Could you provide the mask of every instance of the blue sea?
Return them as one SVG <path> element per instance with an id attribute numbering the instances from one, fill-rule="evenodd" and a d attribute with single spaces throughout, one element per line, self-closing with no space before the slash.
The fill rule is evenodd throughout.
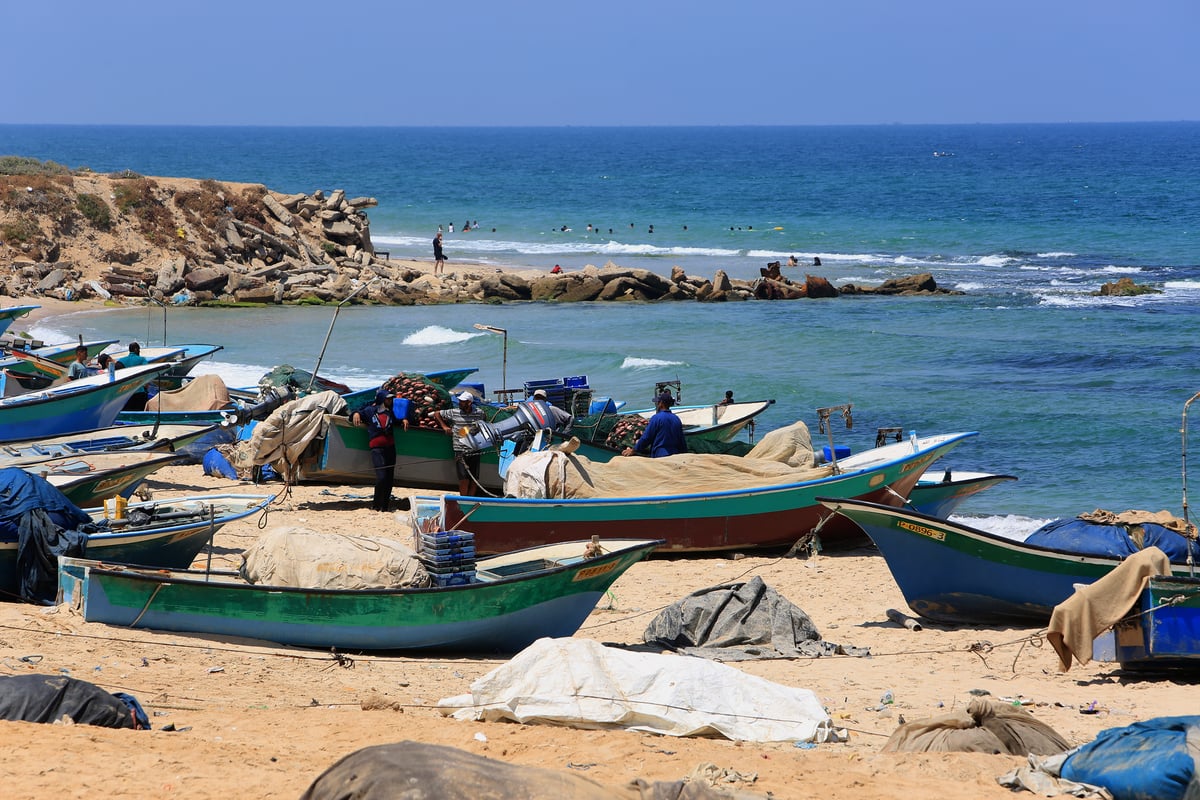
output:
<path id="1" fill-rule="evenodd" d="M 589 264 L 645 267 L 665 275 L 677 264 L 693 275 L 753 278 L 768 261 L 799 259 L 787 276 L 869 285 L 922 271 L 964 295 L 701 304 L 462 305 L 407 308 L 138 309 L 57 317 L 35 331 L 45 339 L 109 336 L 153 342 L 213 342 L 225 347 L 208 367 L 232 385 L 249 385 L 275 364 L 288 363 L 364 387 L 396 372 L 472 366 L 489 391 L 537 379 L 585 375 L 597 393 L 645 406 L 657 381 L 680 380 L 685 402 L 713 402 L 731 388 L 738 399 L 775 399 L 754 435 L 802 419 L 817 433 L 817 407 L 852 403 L 854 428 L 835 420 L 834 440 L 857 451 L 873 444 L 877 427 L 898 426 L 921 433 L 978 431 L 945 460 L 952 468 L 1006 473 L 1020 479 L 971 498 L 962 512 L 988 521 L 1043 519 L 1103 508 L 1184 511 L 1183 404 L 1200 389 L 1200 123 L 1135 124 L 661 128 L 241 128 L 0 126 L 0 153 L 49 159 L 74 168 L 262 183 L 281 193 L 339 189 L 379 201 L 369 212 L 374 245 L 396 257 L 431 257 L 430 240 L 441 225 L 450 261 L 574 270 Z M 1099 286 L 1126 276 L 1159 292 L 1130 298 L 1099 297 Z M 507 336 L 477 330 L 476 323 L 505 329 Z"/>

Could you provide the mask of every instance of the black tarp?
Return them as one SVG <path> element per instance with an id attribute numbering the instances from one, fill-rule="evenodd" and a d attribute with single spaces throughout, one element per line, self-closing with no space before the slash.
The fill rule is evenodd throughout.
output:
<path id="1" fill-rule="evenodd" d="M 149 729 L 148 719 L 137 700 L 131 696 L 111 694 L 93 684 L 60 675 L 31 674 L 0 677 L 0 720 L 51 723 L 67 716 L 76 723 L 115 728 Z"/>
<path id="2" fill-rule="evenodd" d="M 648 782 L 638 779 L 618 788 L 608 788 L 582 776 L 543 768 L 516 765 L 472 754 L 452 747 L 406 741 L 367 747 L 350 754 L 331 766 L 314 781 L 300 800 L 494 800 L 527 800 L 531 798 L 554 798 L 558 800 L 765 800 L 763 795 L 717 789 L 701 781 Z"/>
<path id="3" fill-rule="evenodd" d="M 838 655 L 868 656 L 869 649 L 844 646 L 824 641 L 810 617 L 803 611 L 755 576 L 748 581 L 719 585 L 699 590 L 666 608 L 650 623 L 643 635 L 645 643 L 691 655 L 722 661 Z"/>

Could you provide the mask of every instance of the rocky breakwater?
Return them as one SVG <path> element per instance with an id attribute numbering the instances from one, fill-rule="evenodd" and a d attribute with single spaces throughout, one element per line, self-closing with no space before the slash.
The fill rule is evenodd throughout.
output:
<path id="1" fill-rule="evenodd" d="M 445 275 L 433 275 L 422 263 L 394 261 L 372 248 L 368 210 L 378 204 L 373 197 L 349 197 L 342 189 L 294 194 L 273 193 L 261 185 L 172 178 L 150 178 L 128 172 L 103 175 L 28 159 L 0 156 L 0 293 L 15 297 L 44 296 L 70 300 L 92 297 L 112 301 L 187 304 L 290 304 L 339 302 L 353 295 L 355 301 L 392 305 L 509 301 L 600 302 L 689 300 L 707 302 L 834 297 L 844 294 L 943 294 L 928 273 L 875 287 L 833 287 L 826 279 L 809 275 L 802 283 L 785 278 L 774 262 L 754 281 L 733 280 L 721 269 L 710 280 L 674 267 L 669 277 L 611 263 L 560 274 L 458 265 Z"/>

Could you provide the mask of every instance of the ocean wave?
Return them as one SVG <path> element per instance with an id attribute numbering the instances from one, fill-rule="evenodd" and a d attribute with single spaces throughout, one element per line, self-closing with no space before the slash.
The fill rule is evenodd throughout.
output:
<path id="1" fill-rule="evenodd" d="M 648 369 L 672 366 L 685 366 L 686 362 L 648 358 L 634 357 L 626 357 L 621 365 L 621 369 Z"/>
<path id="2" fill-rule="evenodd" d="M 448 256 L 471 256 L 507 254 L 538 256 L 641 256 L 710 257 L 727 258 L 742 255 L 738 249 L 707 247 L 662 246 L 641 242 L 624 243 L 611 239 L 548 241 L 518 241 L 501 239 L 477 238 L 469 235 L 463 237 L 445 238 L 445 246 Z M 375 243 L 400 248 L 431 246 L 432 238 L 390 235 L 372 235 Z"/>
<path id="3" fill-rule="evenodd" d="M 1059 252 L 1051 251 L 1053 252 L 1035 253 L 1036 257 L 1048 259 L 1053 258 L 1061 258 L 1076 257 L 1078 254 L 1071 252 Z"/>
<path id="4" fill-rule="evenodd" d="M 1046 518 L 1037 518 L 1011 514 L 1007 515 L 961 516 L 953 514 L 949 516 L 950 521 L 976 528 L 1015 541 L 1023 541 L 1034 531 L 1052 521 Z"/>
<path id="5" fill-rule="evenodd" d="M 257 387 L 260 379 L 271 371 L 276 365 L 262 365 L 212 360 L 204 363 L 193 371 L 193 376 L 204 374 L 219 376 L 227 387 L 252 390 Z M 320 372 L 321 377 L 343 383 L 355 390 L 369 388 L 379 385 L 391 375 L 372 373 L 361 369 L 323 365 Z"/>
<path id="6" fill-rule="evenodd" d="M 1010 256 L 1001 254 L 995 254 L 980 257 L 974 262 L 980 266 L 993 267 L 1007 266 L 1018 263 L 1018 260 Z"/>
<path id="7" fill-rule="evenodd" d="M 413 346 L 431 346 L 461 343 L 477 337 L 487 335 L 483 333 L 457 331 L 443 326 L 435 325 L 429 325 L 407 336 L 402 340 L 402 344 Z"/>

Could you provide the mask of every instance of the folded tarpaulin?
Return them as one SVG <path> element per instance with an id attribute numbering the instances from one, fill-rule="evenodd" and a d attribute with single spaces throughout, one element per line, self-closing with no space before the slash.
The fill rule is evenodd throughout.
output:
<path id="1" fill-rule="evenodd" d="M 643 635 L 645 643 L 691 655 L 721 661 L 806 657 L 833 655 L 870 656 L 869 649 L 849 647 L 824 641 L 810 617 L 802 610 L 755 576 L 748 581 L 715 586 L 699 590 L 666 608 L 650 623 Z"/>
<path id="2" fill-rule="evenodd" d="M 606 646 L 589 639 L 541 638 L 501 666 L 472 683 L 470 693 L 439 701 L 440 713 L 464 720 L 539 723 L 587 729 L 627 729 L 676 736 L 723 736 L 734 741 L 839 741 L 844 740 L 813 691 L 780 685 L 713 661 L 685 656 L 632 652 Z"/>

